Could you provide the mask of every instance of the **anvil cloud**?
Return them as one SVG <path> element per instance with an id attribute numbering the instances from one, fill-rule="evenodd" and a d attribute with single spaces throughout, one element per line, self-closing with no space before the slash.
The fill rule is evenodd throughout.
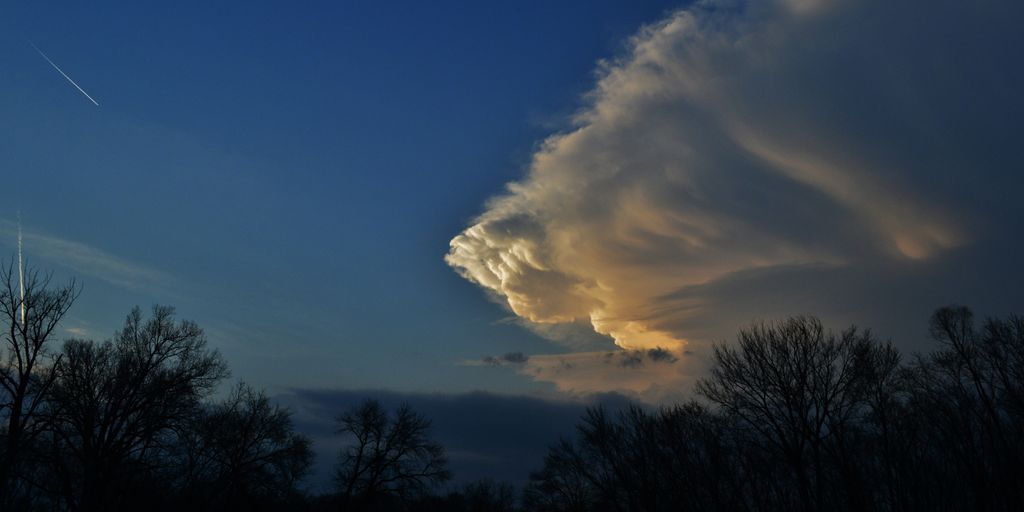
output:
<path id="1" fill-rule="evenodd" d="M 825 289 L 809 290 L 798 298 L 771 276 L 785 275 L 788 283 L 817 279 L 851 288 L 850 297 L 864 297 L 866 288 L 901 287 L 904 276 L 924 282 L 950 255 L 1007 234 L 1006 210 L 992 205 L 994 190 L 1011 182 L 1005 172 L 1021 161 L 1004 143 L 1020 112 L 1020 72 L 1011 54 L 1022 47 L 1019 32 L 1009 21 L 1020 8 L 1010 2 L 916 2 L 791 0 L 758 2 L 703 1 L 639 31 L 622 58 L 601 64 L 599 78 L 570 131 L 550 136 L 533 156 L 527 175 L 488 203 L 484 213 L 452 241 L 446 261 L 468 279 L 500 297 L 517 316 L 538 324 L 586 321 L 624 350 L 666 349 L 681 354 L 736 330 L 725 322 L 767 315 L 782 306 L 820 306 L 846 320 L 885 298 L 837 299 Z M 534 367 L 533 376 L 573 389 L 597 389 L 600 383 L 572 386 Z M 760 302 L 765 308 L 739 311 L 729 303 Z M 649 379 L 664 383 L 664 364 Z"/>

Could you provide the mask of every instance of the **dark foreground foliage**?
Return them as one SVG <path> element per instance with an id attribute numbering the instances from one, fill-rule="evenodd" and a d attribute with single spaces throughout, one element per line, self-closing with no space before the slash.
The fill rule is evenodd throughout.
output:
<path id="1" fill-rule="evenodd" d="M 312 459 L 309 440 L 293 432 L 289 413 L 271 404 L 262 393 L 240 384 L 224 402 L 205 400 L 228 372 L 219 354 L 208 349 L 200 328 L 189 322 L 174 322 L 171 308 L 156 307 L 148 320 L 136 308 L 113 340 L 102 343 L 78 340 L 67 341 L 48 367 L 53 383 L 31 420 L 36 433 L 17 454 L 4 453 L 9 469 L 4 485 L 3 510 L 220 510 L 244 506 L 261 510 L 297 500 L 296 482 L 304 475 Z"/>
<path id="2" fill-rule="evenodd" d="M 0 321 L 5 329 L 0 340 L 0 420 L 0 511 L 42 510 L 105 511 L 132 510 L 272 510 L 304 502 L 297 486 L 313 459 L 309 439 L 295 433 L 288 412 L 272 404 L 264 394 L 241 383 L 222 401 L 210 397 L 229 372 L 218 352 L 209 349 L 203 332 L 195 323 L 175 320 L 173 308 L 156 306 L 148 317 L 136 307 L 113 338 L 104 342 L 74 339 L 57 346 L 56 328 L 80 292 L 74 281 L 62 286 L 52 286 L 50 276 L 29 269 L 22 274 L 9 265 L 0 274 Z"/>
<path id="3" fill-rule="evenodd" d="M 820 510 L 982 510 L 1003 511 L 1024 509 L 1024 318 L 990 319 L 977 326 L 968 308 L 952 307 L 938 310 L 931 319 L 931 334 L 939 344 L 938 351 L 903 361 L 895 348 L 853 328 L 839 333 L 827 332 L 816 319 L 800 317 L 777 323 L 757 325 L 740 333 L 738 343 L 716 347 L 711 375 L 697 385 L 702 400 L 651 411 L 635 407 L 613 417 L 601 409 L 591 409 L 578 427 L 578 437 L 555 445 L 525 491 L 524 508 L 539 511 Z"/>
<path id="4" fill-rule="evenodd" d="M 507 484 L 485 480 L 442 491 L 450 476 L 444 447 L 431 438 L 429 419 L 403 405 L 391 412 L 372 399 L 339 414 L 337 428 L 348 443 L 338 457 L 334 492 L 310 497 L 300 485 L 312 462 L 310 440 L 294 431 L 290 415 L 259 391 L 240 383 L 221 400 L 212 395 L 228 374 L 227 366 L 194 323 L 175 320 L 173 308 L 155 306 L 148 317 L 136 308 L 110 341 L 69 340 L 57 347 L 55 330 L 79 294 L 75 282 L 53 287 L 49 276 L 27 271 L 24 286 L 10 265 L 0 271 L 0 476 L 0 511 L 243 510 L 456 512 L 569 511 L 951 510 L 1024 511 L 1024 319 L 1014 316 L 977 323 L 968 309 L 954 306 L 937 310 L 930 323 L 937 350 L 905 359 L 893 346 L 855 328 L 833 333 L 809 316 L 756 325 L 740 332 L 737 342 L 715 347 L 710 375 L 698 383 L 695 401 L 657 409 L 633 406 L 616 414 L 594 407 L 581 419 L 575 437 L 557 442 L 522 493 Z"/>

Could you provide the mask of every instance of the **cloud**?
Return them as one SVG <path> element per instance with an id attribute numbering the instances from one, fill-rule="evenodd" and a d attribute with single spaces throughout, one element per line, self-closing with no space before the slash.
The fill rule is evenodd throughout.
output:
<path id="1" fill-rule="evenodd" d="M 614 340 L 608 336 L 595 332 L 589 321 L 577 320 L 572 322 L 554 323 L 536 323 L 517 316 L 512 316 L 504 319 L 499 323 L 509 323 L 517 325 L 526 329 L 541 337 L 577 351 L 600 350 L 614 347 Z"/>
<path id="2" fill-rule="evenodd" d="M 90 333 L 86 328 L 82 327 L 65 327 L 64 331 L 73 336 L 77 338 L 88 338 Z"/>
<path id="3" fill-rule="evenodd" d="M 158 271 L 134 263 L 83 243 L 33 231 L 25 228 L 22 233 L 27 256 L 38 256 L 47 260 L 64 266 L 82 275 L 94 277 L 123 288 L 133 289 L 148 288 L 160 288 L 170 281 L 168 276 Z M 0 237 L 6 241 L 16 241 L 18 227 L 16 222 L 0 218 Z"/>
<path id="4" fill-rule="evenodd" d="M 831 311 L 839 321 L 871 321 L 857 315 L 893 305 L 885 292 L 944 278 L 938 269 L 956 270 L 964 254 L 1012 236 L 1020 223 L 1019 201 L 1007 190 L 1019 189 L 1021 160 L 1014 137 L 1024 110 L 1018 93 L 1024 82 L 1014 52 L 1024 41 L 1015 23 L 1024 19 L 1024 6 L 1016 2 L 948 3 L 800 0 L 751 2 L 706 0 L 639 31 L 624 56 L 601 64 L 600 77 L 570 131 L 550 136 L 535 153 L 527 175 L 487 203 L 485 211 L 451 242 L 446 261 L 463 276 L 503 299 L 518 317 L 540 326 L 584 321 L 624 350 L 706 351 L 707 343 L 728 336 L 751 319 L 785 309 L 782 314 Z M 592 351 L 560 356 L 530 356 L 534 378 L 556 381 L 560 389 L 646 389 L 686 379 L 673 364 L 641 381 L 631 374 L 615 383 L 601 377 L 608 369 Z M 997 284 L 999 272 L 1021 272 L 1007 257 L 979 278 Z M 845 286 L 842 294 L 806 283 L 816 277 Z M 970 293 L 971 287 L 949 281 L 940 294 Z"/>
<path id="5" fill-rule="evenodd" d="M 669 403 L 682 400 L 691 389 L 697 377 L 701 375 L 705 367 L 704 361 L 691 353 L 671 351 L 663 348 L 616 350 L 593 352 L 580 352 L 552 355 L 533 355 L 518 369 L 519 373 L 540 381 L 553 383 L 558 390 L 571 396 L 585 396 L 596 393 L 609 392 L 619 393 L 632 399 L 648 403 Z"/>
<path id="6" fill-rule="evenodd" d="M 497 356 L 485 356 L 479 360 L 464 361 L 462 364 L 466 366 L 488 366 L 493 367 L 509 365 L 522 365 L 528 361 L 530 357 L 520 352 L 511 352 Z"/>
<path id="7" fill-rule="evenodd" d="M 679 359 L 671 352 L 662 348 L 655 348 L 653 349 L 648 349 L 644 354 L 654 362 L 663 363 L 674 363 Z"/>

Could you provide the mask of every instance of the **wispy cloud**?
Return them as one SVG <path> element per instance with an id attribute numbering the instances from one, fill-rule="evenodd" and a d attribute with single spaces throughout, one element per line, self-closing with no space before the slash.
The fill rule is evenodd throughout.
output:
<path id="1" fill-rule="evenodd" d="M 504 354 L 496 356 L 485 356 L 478 360 L 467 360 L 460 363 L 464 366 L 486 366 L 490 367 L 507 366 L 515 366 L 522 365 L 528 362 L 529 357 L 521 352 L 509 352 Z"/>
<path id="2" fill-rule="evenodd" d="M 73 336 L 79 338 L 89 338 L 90 334 L 89 330 L 83 327 L 65 327 L 64 331 Z"/>
<path id="3" fill-rule="evenodd" d="M 81 275 L 97 278 L 117 286 L 129 289 L 163 289 L 172 281 L 169 276 L 159 271 L 114 255 L 84 243 L 36 231 L 25 226 L 23 233 L 26 252 L 31 257 L 37 256 L 48 261 L 68 268 Z M 18 226 L 16 222 L 0 218 L 0 241 L 5 243 L 16 240 Z"/>
<path id="4" fill-rule="evenodd" d="M 575 396 L 585 396 L 609 392 L 624 393 L 633 398 L 650 403 L 665 403 L 677 400 L 691 390 L 696 378 L 700 375 L 704 367 L 703 362 L 687 351 L 677 352 L 662 348 L 630 350 L 617 350 L 598 352 L 582 352 L 552 355 L 534 355 L 517 368 L 520 373 L 540 381 L 551 382 L 562 392 Z"/>

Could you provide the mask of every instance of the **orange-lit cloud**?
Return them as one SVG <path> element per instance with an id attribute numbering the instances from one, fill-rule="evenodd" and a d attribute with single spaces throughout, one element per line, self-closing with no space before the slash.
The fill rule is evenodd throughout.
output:
<path id="1" fill-rule="evenodd" d="M 581 352 L 565 354 L 532 356 L 521 364 L 518 371 L 536 380 L 553 383 L 559 391 L 571 394 L 587 394 L 607 392 L 624 393 L 632 397 L 649 402 L 664 402 L 679 398 L 689 391 L 703 367 L 690 354 L 656 348 L 643 350 L 625 350 L 598 352 Z"/>
<path id="2" fill-rule="evenodd" d="M 502 298 L 516 315 L 532 323 L 588 322 L 597 333 L 609 335 L 623 351 L 664 348 L 680 353 L 695 343 L 706 344 L 713 329 L 695 328 L 729 316 L 727 300 L 701 293 L 752 275 L 782 271 L 861 268 L 865 265 L 923 265 L 971 242 L 962 207 L 942 187 L 925 185 L 937 170 L 921 154 L 928 146 L 957 144 L 953 134 L 918 132 L 944 105 L 921 105 L 917 88 L 941 88 L 946 78 L 914 65 L 942 44 L 940 28 L 956 21 L 955 11 L 926 13 L 877 1 L 860 2 L 791 0 L 774 2 L 703 1 L 641 31 L 622 58 L 602 65 L 601 76 L 571 131 L 550 136 L 533 157 L 528 174 L 488 203 L 484 213 L 452 241 L 446 261 L 463 276 Z M 531 356 L 524 372 L 568 390 L 606 390 L 611 387 L 639 392 L 690 378 L 674 364 L 646 372 L 610 372 L 594 353 L 576 353 L 568 356 Z M 903 44 L 905 26 L 886 17 L 927 25 L 928 44 Z M 760 288 L 755 293 L 771 302 L 773 289 Z M 736 288 L 738 301 L 754 291 Z"/>

